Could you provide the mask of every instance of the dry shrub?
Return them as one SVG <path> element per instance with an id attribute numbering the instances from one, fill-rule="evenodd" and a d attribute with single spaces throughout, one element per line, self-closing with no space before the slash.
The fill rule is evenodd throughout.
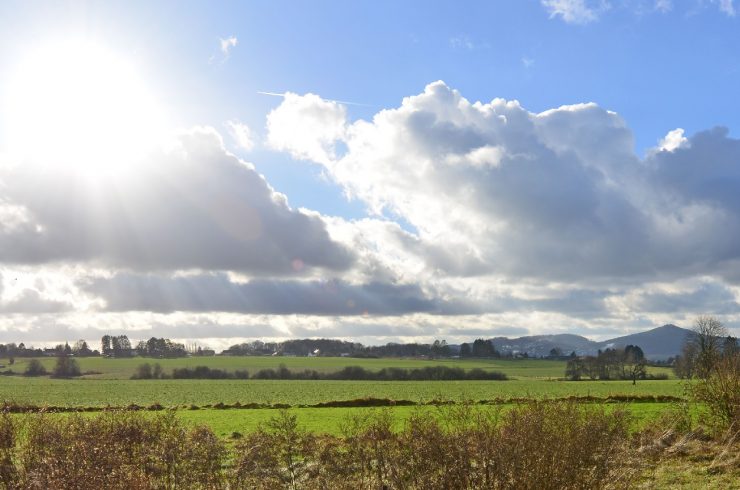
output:
<path id="1" fill-rule="evenodd" d="M 298 430 L 294 419 L 284 413 L 270 425 L 269 430 L 261 429 L 238 444 L 234 488 L 286 488 L 449 489 L 453 488 L 560 489 L 628 488 L 636 471 L 631 464 L 628 433 L 629 420 L 624 412 L 617 410 L 612 412 L 573 403 L 555 403 L 539 402 L 517 407 L 507 412 L 465 404 L 439 407 L 437 412 L 417 411 L 409 419 L 402 430 L 394 432 L 391 412 L 386 409 L 375 410 L 351 417 L 345 424 L 342 438 L 325 437 L 321 438 L 309 437 Z"/>
<path id="2" fill-rule="evenodd" d="M 725 355 L 718 359 L 707 369 L 704 377 L 689 385 L 694 399 L 706 405 L 713 419 L 715 429 L 719 432 L 726 430 L 731 427 L 740 427 L 740 353 L 737 352 Z"/>
<path id="3" fill-rule="evenodd" d="M 308 469 L 313 463 L 316 453 L 315 436 L 299 429 L 296 416 L 283 409 L 278 415 L 269 421 L 266 427 L 260 426 L 258 430 L 241 439 L 237 444 L 235 462 L 232 474 L 231 488 L 270 489 L 277 488 L 302 489 L 310 477 Z"/>
<path id="4" fill-rule="evenodd" d="M 216 488 L 223 486 L 222 462 L 225 452 L 224 446 L 209 429 L 198 427 L 189 430 L 175 419 L 174 414 L 146 415 L 130 412 L 108 412 L 95 417 L 34 415 L 26 419 L 24 439 L 17 451 L 17 463 L 19 470 L 19 487 L 34 489 L 90 488 L 125 489 Z"/>
<path id="5" fill-rule="evenodd" d="M 12 460 L 13 449 L 16 441 L 16 429 L 10 414 L 4 412 L 0 414 L 0 488 L 15 488 L 18 475 Z"/>
<path id="6" fill-rule="evenodd" d="M 375 409 L 350 417 L 343 426 L 343 437 L 317 436 L 299 429 L 296 416 L 283 409 L 265 426 L 234 442 L 234 453 L 228 455 L 222 442 L 206 427 L 187 428 L 176 419 L 173 413 L 105 412 L 98 416 L 33 414 L 25 417 L 20 428 L 7 414 L 0 418 L 0 488 L 60 489 L 64 488 L 149 489 L 199 488 L 378 489 L 528 489 L 625 487 L 629 485 L 627 416 L 621 411 L 610 412 L 573 402 L 534 402 L 506 410 L 464 403 L 455 405 L 441 404 L 436 409 L 416 410 L 400 430 L 396 430 L 390 409 Z M 223 470 L 226 460 L 231 461 L 228 471 Z"/>
<path id="7" fill-rule="evenodd" d="M 629 419 L 626 412 L 618 410 L 607 413 L 603 407 L 596 408 L 569 403 L 534 403 L 521 409 L 512 410 L 504 415 L 499 434 L 500 443 L 492 461 L 498 488 L 512 488 L 553 489 L 560 488 L 583 489 L 608 487 L 615 488 L 628 488 L 631 482 L 632 473 L 625 464 L 629 459 L 628 435 Z"/>

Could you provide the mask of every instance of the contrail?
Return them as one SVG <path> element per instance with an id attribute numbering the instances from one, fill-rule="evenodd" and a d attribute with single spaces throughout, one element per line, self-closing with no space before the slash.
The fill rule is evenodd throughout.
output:
<path id="1" fill-rule="evenodd" d="M 372 107 L 372 105 L 361 103 L 331 99 L 321 99 L 325 100 L 335 102 L 340 104 L 367 107 Z M 284 98 L 286 94 L 280 93 L 264 91 L 258 91 L 255 93 L 262 95 L 272 96 Z"/>

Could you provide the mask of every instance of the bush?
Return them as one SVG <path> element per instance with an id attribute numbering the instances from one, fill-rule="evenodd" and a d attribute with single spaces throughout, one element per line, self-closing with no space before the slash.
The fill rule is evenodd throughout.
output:
<path id="1" fill-rule="evenodd" d="M 76 377 L 82 375 L 78 364 L 76 360 L 72 358 L 65 356 L 58 357 L 52 374 L 55 377 L 63 378 Z"/>
<path id="2" fill-rule="evenodd" d="M 283 412 L 267 426 L 238 442 L 233 484 L 235 488 L 413 488 L 436 489 L 461 488 L 567 488 L 586 489 L 606 487 L 629 488 L 635 472 L 630 465 L 627 415 L 620 411 L 608 412 L 573 403 L 538 402 L 517 407 L 502 415 L 498 411 L 477 409 L 468 404 L 440 408 L 440 417 L 431 417 L 425 412 L 414 413 L 401 431 L 394 431 L 394 421 L 389 410 L 378 410 L 353 417 L 344 425 L 344 438 L 316 437 L 299 431 L 294 416 Z"/>
<path id="3" fill-rule="evenodd" d="M 712 366 L 708 368 L 705 375 L 689 386 L 694 399 L 706 405 L 718 429 L 722 430 L 733 427 L 740 428 L 740 353 L 734 353 L 723 356 L 714 362 Z"/>
<path id="4" fill-rule="evenodd" d="M 207 427 L 185 427 L 171 411 L 155 413 L 125 412 L 105 412 L 97 416 L 33 414 L 19 420 L 0 414 L 0 488 L 109 488 L 113 489 L 228 488 L 437 489 L 460 488 L 588 489 L 628 487 L 634 474 L 628 452 L 627 415 L 572 403 L 534 402 L 505 411 L 464 404 L 441 406 L 436 417 L 423 410 L 413 414 L 399 431 L 389 410 L 382 409 L 355 415 L 344 424 L 343 437 L 317 436 L 301 430 L 294 415 L 284 409 L 264 426 L 247 435 L 233 433 L 233 454 Z"/>
<path id="5" fill-rule="evenodd" d="M 24 437 L 16 439 L 10 446 L 15 453 L 10 477 L 0 470 L 0 481 L 8 488 L 102 488 L 119 489 L 142 488 L 223 488 L 224 474 L 222 468 L 226 452 L 223 443 L 208 429 L 203 427 L 185 428 L 171 412 L 163 415 L 144 415 L 132 412 L 109 412 L 92 418 L 75 415 L 64 417 L 37 414 L 27 417 L 22 428 Z M 3 423 L 0 419 L 0 446 L 3 446 Z M 5 448 L 0 447 L 0 459 Z"/>
<path id="6" fill-rule="evenodd" d="M 24 372 L 24 375 L 29 376 L 39 376 L 46 375 L 47 373 L 46 369 L 40 361 L 36 359 L 31 359 L 28 364 Z"/>

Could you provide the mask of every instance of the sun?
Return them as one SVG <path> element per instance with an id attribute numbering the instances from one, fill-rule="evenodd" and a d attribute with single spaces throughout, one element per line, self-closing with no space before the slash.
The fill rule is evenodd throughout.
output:
<path id="1" fill-rule="evenodd" d="M 4 98 L 3 115 L 11 153 L 20 156 L 25 160 L 67 171 L 91 174 L 115 172 L 135 164 L 160 141 L 164 127 L 164 115 L 158 102 L 144 82 L 133 63 L 115 54 L 102 45 L 86 41 L 66 41 L 40 46 L 27 53 L 11 75 Z"/>

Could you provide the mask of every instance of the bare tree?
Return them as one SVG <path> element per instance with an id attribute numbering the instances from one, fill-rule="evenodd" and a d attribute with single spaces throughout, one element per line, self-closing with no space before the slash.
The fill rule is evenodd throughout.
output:
<path id="1" fill-rule="evenodd" d="M 721 356 L 722 352 L 722 344 L 725 338 L 728 334 L 727 330 L 721 322 L 715 317 L 705 315 L 697 318 L 693 330 L 693 334 L 690 340 L 696 347 L 696 365 L 694 371 L 696 375 L 701 378 L 706 378 L 710 373 L 713 366 L 717 363 Z"/>

